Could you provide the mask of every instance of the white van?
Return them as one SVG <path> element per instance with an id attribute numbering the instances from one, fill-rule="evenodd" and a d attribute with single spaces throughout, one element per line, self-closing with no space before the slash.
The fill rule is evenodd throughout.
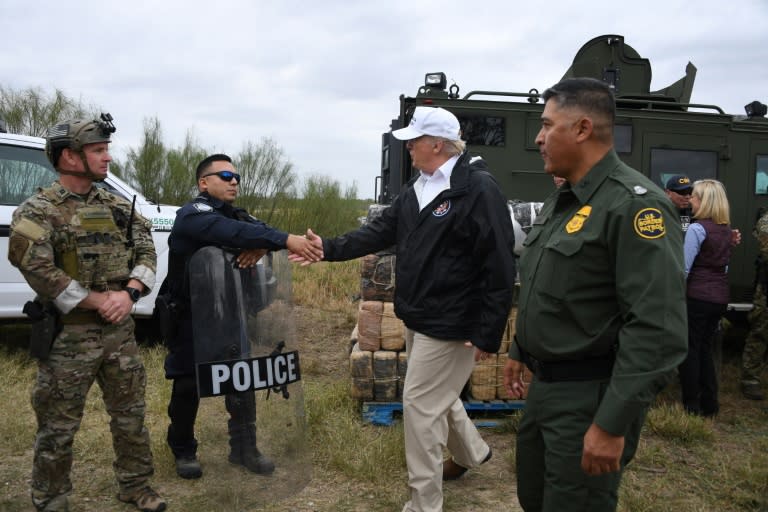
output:
<path id="1" fill-rule="evenodd" d="M 0 132 L 0 321 L 27 318 L 22 312 L 23 305 L 35 295 L 18 270 L 7 260 L 9 234 L 13 211 L 26 199 L 35 193 L 38 187 L 48 186 L 59 177 L 45 155 L 45 140 L 41 138 L 10 134 Z M 153 223 L 152 234 L 157 254 L 157 280 L 151 294 L 141 299 L 134 309 L 135 316 L 141 318 L 151 317 L 158 290 L 167 273 L 168 267 L 168 239 L 178 206 L 159 205 L 151 202 L 130 186 L 110 173 L 106 179 L 97 185 L 125 198 L 130 202 L 136 195 L 136 210 Z"/>

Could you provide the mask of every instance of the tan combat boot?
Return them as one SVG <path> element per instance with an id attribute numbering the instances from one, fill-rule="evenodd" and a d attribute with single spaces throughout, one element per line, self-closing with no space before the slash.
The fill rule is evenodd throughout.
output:
<path id="1" fill-rule="evenodd" d="M 165 510 L 167 506 L 165 500 L 158 495 L 151 487 L 146 486 L 135 491 L 129 492 L 120 492 L 118 495 L 118 499 L 123 502 L 129 503 L 133 503 L 137 508 L 143 512 L 161 512 Z"/>

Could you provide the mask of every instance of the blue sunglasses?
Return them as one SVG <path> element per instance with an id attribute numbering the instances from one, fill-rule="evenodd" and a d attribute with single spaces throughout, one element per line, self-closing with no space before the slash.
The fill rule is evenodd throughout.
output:
<path id="1" fill-rule="evenodd" d="M 200 178 L 202 178 L 214 175 L 218 176 L 221 179 L 228 182 L 235 178 L 239 184 L 241 181 L 241 175 L 237 173 L 230 171 L 220 171 L 218 172 L 212 173 L 204 175 Z"/>

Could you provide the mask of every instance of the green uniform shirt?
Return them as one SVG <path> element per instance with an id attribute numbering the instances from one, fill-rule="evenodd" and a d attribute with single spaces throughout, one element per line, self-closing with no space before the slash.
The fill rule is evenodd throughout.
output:
<path id="1" fill-rule="evenodd" d="M 542 362 L 579 360 L 606 356 L 615 350 L 616 358 L 610 383 L 594 419 L 598 426 L 619 436 L 666 384 L 687 352 L 687 325 L 682 235 L 674 207 L 662 191 L 643 175 L 623 163 L 612 149 L 579 183 L 572 187 L 567 183 L 547 198 L 526 239 L 520 263 L 520 296 L 516 327 L 518 346 Z M 509 354 L 512 359 L 521 360 L 519 348 L 513 344 Z"/>

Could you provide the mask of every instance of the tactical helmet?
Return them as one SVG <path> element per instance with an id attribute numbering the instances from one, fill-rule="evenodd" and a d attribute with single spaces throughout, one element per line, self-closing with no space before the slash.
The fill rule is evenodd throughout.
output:
<path id="1" fill-rule="evenodd" d="M 69 148 L 75 151 L 81 151 L 84 145 L 102 142 L 110 142 L 110 136 L 117 130 L 112 122 L 113 118 L 109 113 L 102 113 L 99 120 L 92 120 L 78 119 L 65 121 L 49 128 L 46 137 L 46 154 L 49 160 L 55 166 L 62 149 Z"/>

